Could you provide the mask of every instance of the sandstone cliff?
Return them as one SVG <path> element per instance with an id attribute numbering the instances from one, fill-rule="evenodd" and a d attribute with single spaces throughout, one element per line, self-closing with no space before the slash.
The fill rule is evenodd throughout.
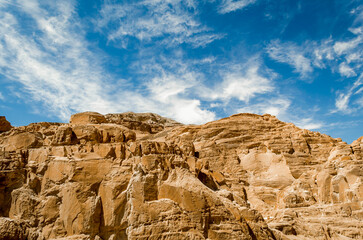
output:
<path id="1" fill-rule="evenodd" d="M 128 239 L 363 239 L 363 138 L 354 141 L 351 145 L 323 134 L 298 128 L 292 124 L 282 122 L 270 115 L 240 114 L 199 126 L 181 124 L 154 114 L 140 114 L 130 113 L 101 115 L 97 113 L 88 112 L 73 115 L 69 124 L 41 122 L 21 127 L 14 127 L 0 119 L 7 126 L 0 135 L 0 239 L 101 239 L 105 240 Z"/>

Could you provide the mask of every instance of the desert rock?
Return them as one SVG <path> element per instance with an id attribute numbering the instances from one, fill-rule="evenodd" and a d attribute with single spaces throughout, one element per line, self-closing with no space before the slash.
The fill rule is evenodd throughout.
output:
<path id="1" fill-rule="evenodd" d="M 9 131 L 12 127 L 10 123 L 10 122 L 7 121 L 5 116 L 0 116 L 0 133 L 3 132 Z"/>
<path id="2" fill-rule="evenodd" d="M 75 124 L 86 124 L 90 123 L 91 124 L 106 123 L 107 121 L 105 117 L 103 115 L 96 112 L 85 112 L 81 113 L 75 114 L 71 116 L 70 123 Z"/>
<path id="3" fill-rule="evenodd" d="M 363 239 L 363 138 L 359 138 L 350 145 L 326 135 L 299 128 L 290 123 L 285 123 L 270 115 L 240 114 L 202 125 L 184 125 L 152 113 L 127 113 L 102 115 L 98 113 L 86 112 L 73 115 L 69 124 L 55 123 L 37 123 L 10 129 L 0 135 L 0 239 L 101 239 L 106 240 L 127 239 Z"/>

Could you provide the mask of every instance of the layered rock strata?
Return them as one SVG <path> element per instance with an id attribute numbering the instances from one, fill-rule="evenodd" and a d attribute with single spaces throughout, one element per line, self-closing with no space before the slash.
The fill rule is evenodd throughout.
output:
<path id="1" fill-rule="evenodd" d="M 354 141 L 351 145 L 323 134 L 298 128 L 290 123 L 285 123 L 270 115 L 240 114 L 199 126 L 181 124 L 154 114 L 144 114 L 128 113 L 103 115 L 91 112 L 72 115 L 70 124 L 54 123 L 36 123 L 21 127 L 9 128 L 0 135 L 0 239 L 101 239 L 105 240 L 126 239 L 363 239 L 363 217 L 363 138 Z"/>

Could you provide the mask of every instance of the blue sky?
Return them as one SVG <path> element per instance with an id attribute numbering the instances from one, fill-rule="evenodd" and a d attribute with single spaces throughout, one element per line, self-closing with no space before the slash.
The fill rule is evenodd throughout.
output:
<path id="1" fill-rule="evenodd" d="M 363 76 L 362 72 L 363 54 L 363 2 L 356 0 L 195 0 L 86 1 L 0 0 L 0 115 L 4 115 L 15 126 L 41 121 L 60 121 L 67 122 L 71 114 L 84 111 L 94 111 L 105 113 L 132 111 L 137 112 L 153 112 L 186 123 L 200 124 L 241 112 L 269 113 L 286 122 L 292 122 L 298 126 L 341 138 L 349 143 L 363 135 Z"/>

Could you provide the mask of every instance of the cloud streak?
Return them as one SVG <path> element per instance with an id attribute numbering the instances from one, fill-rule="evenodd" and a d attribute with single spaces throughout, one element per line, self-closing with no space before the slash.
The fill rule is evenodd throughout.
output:
<path id="1" fill-rule="evenodd" d="M 290 100 L 284 97 L 280 96 L 279 98 L 265 99 L 261 102 L 245 107 L 238 109 L 238 112 L 248 112 L 258 114 L 270 114 L 276 116 L 280 118 L 284 118 L 287 114 L 287 112 L 291 104 Z"/>
<path id="2" fill-rule="evenodd" d="M 327 112 L 357 115 L 363 106 L 363 89 L 361 77 L 363 62 L 362 33 L 361 20 L 357 19 L 348 30 L 338 38 L 330 37 L 318 40 L 301 39 L 286 41 L 276 35 L 279 31 L 266 32 L 267 39 L 259 39 L 260 33 L 256 34 L 253 24 L 257 23 L 256 29 L 265 27 L 266 21 L 275 22 L 294 24 L 293 16 L 281 19 L 276 7 L 267 8 L 265 3 L 255 0 L 222 0 L 218 1 L 172 0 L 105 1 L 90 10 L 85 17 L 82 7 L 88 2 L 69 0 L 48 2 L 43 0 L 4 1 L 0 2 L 0 82 L 7 86 L 0 95 L 0 101 L 17 102 L 10 98 L 22 101 L 27 106 L 36 106 L 38 112 L 59 116 L 66 121 L 72 113 L 91 110 L 103 113 L 131 111 L 157 113 L 184 123 L 203 123 L 238 112 L 270 113 L 285 121 L 291 121 L 302 127 L 311 129 L 320 128 L 325 124 L 311 115 L 311 109 L 299 106 L 310 100 L 301 99 L 310 94 L 308 83 L 313 83 L 313 76 L 332 78 L 322 96 L 313 95 L 317 102 L 333 98 Z M 252 6 L 257 9 L 264 9 L 275 17 L 270 18 L 261 12 L 262 22 L 251 16 L 251 11 L 243 11 Z M 240 20 L 247 25 L 240 29 L 239 22 L 228 22 L 226 27 L 221 21 L 232 19 Z M 292 71 L 285 71 L 281 64 L 271 64 L 271 60 L 290 66 Z M 361 16 L 361 8 L 357 8 L 352 15 Z M 294 82 L 295 76 L 307 82 Z M 313 87 L 323 85 L 315 82 Z M 297 6 L 293 3 L 287 9 Z M 299 11 L 305 11 L 303 6 Z M 316 93 L 319 89 L 312 89 Z"/>
<path id="3" fill-rule="evenodd" d="M 44 104 L 53 114 L 58 115 L 65 121 L 74 112 L 92 109 L 105 113 L 117 110 L 109 96 L 105 79 L 107 75 L 99 65 L 97 58 L 87 47 L 87 43 L 82 35 L 82 29 L 73 23 L 78 21 L 74 14 L 73 1 L 64 1 L 51 5 L 51 11 L 44 9 L 36 0 L 30 0 L 25 2 L 17 2 L 17 7 L 6 6 L 1 9 L 3 14 L 0 20 L 0 48 L 2 53 L 0 57 L 0 73 L 10 81 L 21 83 L 24 100 L 28 101 L 31 99 Z M 24 15 L 28 16 L 32 22 L 32 27 L 28 36 L 16 17 Z"/>
<path id="4" fill-rule="evenodd" d="M 208 101 L 215 100 L 227 101 L 233 98 L 246 102 L 257 94 L 261 94 L 269 91 L 273 88 L 267 78 L 260 76 L 257 68 L 250 68 L 244 72 L 235 70 L 223 73 L 222 91 L 218 93 L 217 89 L 209 89 L 217 93 L 209 100 L 205 96 L 201 96 L 199 89 L 208 89 L 201 81 L 205 76 L 191 67 L 191 62 L 176 58 L 172 61 L 168 58 L 157 57 L 155 61 L 143 62 L 136 75 L 140 79 L 143 75 L 150 79 L 142 84 L 135 90 L 128 90 L 115 84 L 115 78 L 102 67 L 101 57 L 90 50 L 91 47 L 85 38 L 82 26 L 74 23 L 79 21 L 73 1 L 64 1 L 48 5 L 47 8 L 36 0 L 31 0 L 24 2 L 17 2 L 17 7 L 6 5 L 0 10 L 4 13 L 0 20 L 0 49 L 3 53 L 0 57 L 0 73 L 6 77 L 8 81 L 13 81 L 21 84 L 18 95 L 22 97 L 24 101 L 33 101 L 42 103 L 52 114 L 59 116 L 63 120 L 67 120 L 72 113 L 90 110 L 105 113 L 131 110 L 138 111 L 152 111 L 185 123 L 201 123 L 215 119 L 217 114 L 204 108 L 201 99 Z M 158 27 L 153 25 L 146 29 L 143 38 L 152 38 L 158 36 L 157 27 L 165 34 L 163 23 Z M 192 27 L 191 40 L 206 29 L 189 19 L 186 27 Z M 161 12 L 170 10 L 165 1 L 161 1 L 162 5 L 156 5 L 156 1 L 144 1 L 143 4 L 156 8 Z M 26 31 L 19 21 L 20 16 L 27 16 L 32 23 L 31 28 Z M 191 33 L 182 33 L 181 37 L 185 39 Z M 127 81 L 120 83 L 128 86 L 133 84 Z M 202 61 L 201 64 L 210 64 L 210 61 Z M 193 31 L 193 24 L 200 30 Z M 186 21 L 177 17 L 174 21 Z M 185 29 L 175 29 L 176 33 Z M 117 13 L 122 10 L 112 9 Z M 211 40 L 203 39 L 203 43 Z M 121 88 L 118 92 L 115 87 Z M 202 34 L 203 38 L 207 36 Z"/>
<path id="5" fill-rule="evenodd" d="M 293 43 L 289 42 L 282 43 L 278 40 L 274 40 L 267 46 L 266 50 L 270 57 L 275 60 L 279 62 L 288 64 L 294 67 L 295 71 L 300 74 L 302 78 L 307 78 L 313 71 L 311 60 L 305 56 L 305 50 L 301 47 Z"/>
<path id="6" fill-rule="evenodd" d="M 258 0 L 222 0 L 222 1 L 219 7 L 219 13 L 224 14 L 236 11 L 245 8 L 250 5 L 254 4 Z"/>
<path id="7" fill-rule="evenodd" d="M 363 74 L 360 74 L 360 75 L 351 87 L 349 87 L 347 91 L 344 93 L 338 93 L 338 95 L 335 102 L 336 109 L 331 112 L 341 112 L 345 114 L 349 114 L 355 112 L 360 109 L 363 108 L 362 100 L 363 96 L 355 102 L 354 106 L 350 106 L 351 98 L 354 96 L 358 96 L 362 94 L 362 88 L 360 88 L 363 84 Z"/>
<path id="8" fill-rule="evenodd" d="M 254 61 L 241 64 L 237 64 L 233 65 L 226 70 L 222 70 L 220 74 L 222 79 L 214 88 L 209 87 L 205 87 L 202 92 L 201 96 L 208 100 L 218 100 L 224 102 L 224 104 L 228 104 L 231 99 L 233 98 L 243 102 L 248 103 L 250 99 L 262 94 L 268 93 L 274 90 L 274 88 L 272 80 L 273 76 L 272 75 L 264 76 L 261 72 L 261 63 Z"/>
<path id="9" fill-rule="evenodd" d="M 337 72 L 350 86 L 344 90 L 340 89 L 335 90 L 336 95 L 335 104 L 335 108 L 330 111 L 332 113 L 340 112 L 346 114 L 356 113 L 361 107 L 362 91 L 357 90 L 362 84 L 362 75 L 358 75 L 362 72 L 363 60 L 363 16 L 363 7 L 358 7 L 350 12 L 355 18 L 352 26 L 346 31 L 350 33 L 344 40 L 334 40 L 332 37 L 318 41 L 306 41 L 299 45 L 292 42 L 282 42 L 279 40 L 273 40 L 267 45 L 266 50 L 270 58 L 278 62 L 287 64 L 294 68 L 294 72 L 299 73 L 301 79 L 313 81 L 312 73 L 317 69 L 328 69 L 333 73 Z"/>
<path id="10" fill-rule="evenodd" d="M 96 22 L 98 29 L 106 34 L 109 42 L 121 42 L 121 46 L 125 48 L 135 39 L 142 43 L 150 43 L 156 41 L 166 46 L 170 47 L 184 43 L 189 44 L 193 47 L 204 47 L 215 40 L 223 38 L 224 34 L 216 34 L 209 28 L 201 23 L 196 16 L 197 10 L 196 8 L 197 2 L 192 0 L 186 1 L 177 0 L 173 1 L 167 0 L 145 0 L 136 2 L 110 3 L 104 4 L 101 10 L 101 16 Z"/>

